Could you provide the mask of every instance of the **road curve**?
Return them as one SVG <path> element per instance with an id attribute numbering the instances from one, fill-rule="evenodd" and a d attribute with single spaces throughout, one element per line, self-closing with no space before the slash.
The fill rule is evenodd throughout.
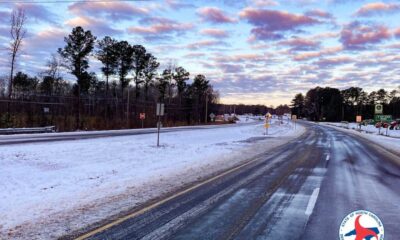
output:
<path id="1" fill-rule="evenodd" d="M 400 221 L 400 167 L 396 163 L 400 163 L 400 157 L 354 135 L 314 124 L 306 123 L 307 133 L 285 145 L 260 155 L 252 161 L 196 186 L 176 194 L 162 201 L 135 212 L 124 218 L 88 232 L 76 239 L 290 239 L 339 239 L 339 226 L 344 217 L 352 211 L 363 209 L 375 213 L 383 222 L 385 229 L 385 239 L 398 239 L 400 232 L 398 225 Z M 63 239 L 74 239 L 77 235 L 69 235 Z"/>

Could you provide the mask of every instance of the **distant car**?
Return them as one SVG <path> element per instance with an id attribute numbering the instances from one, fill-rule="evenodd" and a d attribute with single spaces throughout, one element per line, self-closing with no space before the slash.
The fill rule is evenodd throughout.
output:
<path id="1" fill-rule="evenodd" d="M 394 130 L 400 130 L 400 119 L 397 119 L 393 121 L 390 123 L 390 125 L 389 129 Z"/>
<path id="2" fill-rule="evenodd" d="M 391 125 L 389 123 L 385 122 L 377 122 L 375 125 L 376 128 L 387 128 Z"/>

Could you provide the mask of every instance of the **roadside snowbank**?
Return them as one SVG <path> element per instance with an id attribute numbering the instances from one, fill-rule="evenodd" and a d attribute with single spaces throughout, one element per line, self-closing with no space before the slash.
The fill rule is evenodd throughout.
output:
<path id="1" fill-rule="evenodd" d="M 381 134 L 385 134 L 385 135 L 379 135 L 379 129 L 378 129 L 371 125 L 366 126 L 362 126 L 362 131 L 356 130 L 360 127 L 355 123 L 350 123 L 347 129 L 347 124 L 337 123 L 328 123 L 322 122 L 319 124 L 327 126 L 332 127 L 339 130 L 352 133 L 369 140 L 385 148 L 400 154 L 400 130 L 388 130 L 388 137 L 386 135 L 386 129 L 381 128 Z"/>
<path id="2" fill-rule="evenodd" d="M 361 128 L 361 132 L 371 134 L 378 135 L 382 135 L 395 138 L 400 138 L 400 130 L 392 130 L 384 128 L 381 128 L 380 130 L 373 125 L 368 125 L 366 126 L 362 125 Z M 323 123 L 325 124 L 343 128 L 356 130 L 360 130 L 360 128 L 358 124 L 356 123 L 331 123 L 327 122 L 329 123 Z"/>
<path id="3" fill-rule="evenodd" d="M 0 239 L 53 239 L 132 208 L 138 205 L 240 163 L 272 148 L 281 145 L 302 134 L 305 130 L 299 124 L 296 130 L 289 124 L 279 125 L 274 123 L 269 130 L 269 136 L 264 136 L 263 122 L 259 124 L 243 124 L 222 128 L 164 133 L 161 136 L 162 147 L 156 148 L 156 134 L 103 138 L 86 140 L 0 146 L 0 159 L 1 163 L 0 174 Z"/>

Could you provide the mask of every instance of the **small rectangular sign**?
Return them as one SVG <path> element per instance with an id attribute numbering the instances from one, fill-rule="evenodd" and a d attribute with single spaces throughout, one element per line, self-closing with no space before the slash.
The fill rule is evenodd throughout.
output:
<path id="1" fill-rule="evenodd" d="M 140 113 L 140 119 L 143 120 L 145 119 L 145 113 Z"/>
<path id="2" fill-rule="evenodd" d="M 297 120 L 297 115 L 292 115 L 291 119 L 293 120 Z"/>
<path id="3" fill-rule="evenodd" d="M 164 103 L 157 103 L 156 114 L 158 116 L 164 116 Z"/>
<path id="4" fill-rule="evenodd" d="M 358 115 L 356 117 L 356 121 L 357 123 L 361 123 L 362 121 L 362 116 Z"/>
<path id="5" fill-rule="evenodd" d="M 271 127 L 270 126 L 270 124 L 269 123 L 265 123 L 264 127 L 267 128 Z"/>
<path id="6" fill-rule="evenodd" d="M 383 105 L 381 104 L 376 104 L 375 107 L 375 114 L 383 114 Z"/>

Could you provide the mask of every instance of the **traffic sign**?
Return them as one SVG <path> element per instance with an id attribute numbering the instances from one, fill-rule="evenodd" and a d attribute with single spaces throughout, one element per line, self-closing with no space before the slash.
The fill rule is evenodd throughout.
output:
<path id="1" fill-rule="evenodd" d="M 145 118 L 145 113 L 140 113 L 140 120 L 144 120 Z"/>
<path id="2" fill-rule="evenodd" d="M 362 116 L 358 115 L 356 117 L 356 121 L 357 123 L 361 123 L 362 121 Z"/>
<path id="3" fill-rule="evenodd" d="M 375 107 L 375 114 L 383 114 L 383 105 L 381 104 L 376 104 Z"/>
<path id="4" fill-rule="evenodd" d="M 291 119 L 295 121 L 296 119 L 297 121 L 297 115 L 292 115 Z"/>
<path id="5" fill-rule="evenodd" d="M 272 116 L 269 112 L 265 115 L 266 119 L 270 119 Z"/>
<path id="6" fill-rule="evenodd" d="M 375 119 L 373 119 L 377 122 L 381 121 L 386 122 L 391 122 L 392 120 L 392 116 L 390 115 L 375 115 Z"/>
<path id="7" fill-rule="evenodd" d="M 269 128 L 270 126 L 270 124 L 269 123 L 265 123 L 264 126 L 265 128 Z"/>
<path id="8" fill-rule="evenodd" d="M 212 122 L 213 120 L 214 122 L 214 120 L 216 116 L 214 113 L 211 113 L 209 116 Z"/>

